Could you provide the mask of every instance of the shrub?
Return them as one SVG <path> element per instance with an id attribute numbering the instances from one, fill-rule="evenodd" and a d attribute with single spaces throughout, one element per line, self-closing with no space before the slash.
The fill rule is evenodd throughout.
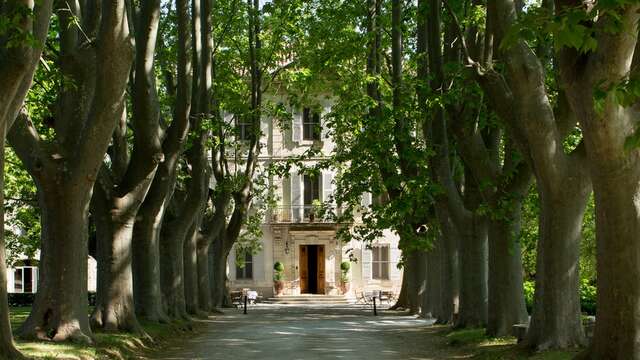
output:
<path id="1" fill-rule="evenodd" d="M 10 307 L 27 307 L 32 306 L 35 298 L 35 293 L 8 293 L 8 303 Z M 96 302 L 96 292 L 88 292 L 88 301 L 90 306 L 95 306 Z"/>
<path id="2" fill-rule="evenodd" d="M 32 305 L 34 301 L 35 295 L 34 293 L 8 293 L 8 302 L 9 306 L 14 307 L 27 307 Z"/>
<path id="3" fill-rule="evenodd" d="M 523 285 L 524 285 L 524 292 L 526 307 L 528 312 L 531 313 L 533 306 L 534 299 L 535 285 L 534 281 L 525 281 Z"/>
<path id="4" fill-rule="evenodd" d="M 340 266 L 341 270 L 345 273 L 349 271 L 350 269 L 350 262 L 348 261 L 343 261 Z"/>
<path id="5" fill-rule="evenodd" d="M 581 311 L 589 315 L 595 315 L 596 311 L 596 298 L 597 288 L 587 279 L 581 279 L 580 288 L 580 293 Z M 525 301 L 528 312 L 531 313 L 533 307 L 535 286 L 534 281 L 525 281 L 524 284 Z"/>
<path id="6" fill-rule="evenodd" d="M 591 315 L 595 315 L 596 309 L 596 298 L 597 290 L 595 286 L 591 284 L 588 279 L 582 279 L 580 286 L 580 296 L 581 306 L 582 312 Z"/>
<path id="7" fill-rule="evenodd" d="M 284 265 L 280 262 L 278 261 L 274 263 L 274 270 L 279 273 L 282 273 L 284 270 Z"/>
<path id="8" fill-rule="evenodd" d="M 283 275 L 284 269 L 285 269 L 283 264 L 279 261 L 274 263 L 274 268 L 273 266 L 275 273 L 273 279 L 275 281 L 282 281 L 284 278 L 284 273 Z"/>

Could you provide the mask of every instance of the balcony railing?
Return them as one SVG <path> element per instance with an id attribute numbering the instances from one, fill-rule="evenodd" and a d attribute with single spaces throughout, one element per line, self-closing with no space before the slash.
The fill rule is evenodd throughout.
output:
<path id="1" fill-rule="evenodd" d="M 312 205 L 292 205 L 290 206 L 278 206 L 271 209 L 271 223 L 333 223 L 335 220 L 332 215 L 334 212 L 334 208 L 325 206 L 324 205 L 320 207 Z"/>

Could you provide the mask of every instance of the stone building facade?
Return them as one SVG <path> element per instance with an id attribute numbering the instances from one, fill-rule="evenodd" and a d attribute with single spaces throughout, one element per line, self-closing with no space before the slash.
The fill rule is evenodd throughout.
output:
<path id="1" fill-rule="evenodd" d="M 232 290 L 249 289 L 256 290 L 266 297 L 273 296 L 273 265 L 277 260 L 284 265 L 285 295 L 314 294 L 340 295 L 341 263 L 349 260 L 349 254 L 358 261 L 352 262 L 348 275 L 350 289 L 346 295 L 354 296 L 366 291 L 384 290 L 399 293 L 403 271 L 397 267 L 401 254 L 398 248 L 398 237 L 390 231 L 385 231 L 383 236 L 376 241 L 371 249 L 359 242 L 342 243 L 335 238 L 338 227 L 347 225 L 333 223 L 314 214 L 319 201 L 332 208 L 331 197 L 335 186 L 334 182 L 335 174 L 330 170 L 323 170 L 319 176 L 301 175 L 298 169 L 293 168 L 287 177 L 268 179 L 276 190 L 277 206 L 269 210 L 263 224 L 262 250 L 256 255 L 243 254 L 245 266 L 238 268 L 235 249 L 231 251 L 228 261 L 228 276 Z M 264 118 L 261 124 L 261 143 L 260 166 L 264 167 L 270 163 L 302 155 L 313 146 L 321 150 L 320 155 L 304 160 L 307 168 L 326 158 L 332 151 L 335 145 L 328 133 L 326 124 L 327 116 L 331 109 L 331 99 L 319 97 L 315 105 L 307 108 L 289 109 L 293 116 L 292 127 L 283 131 L 272 119 Z M 362 199 L 362 206 L 368 206 L 371 202 L 370 195 Z"/>

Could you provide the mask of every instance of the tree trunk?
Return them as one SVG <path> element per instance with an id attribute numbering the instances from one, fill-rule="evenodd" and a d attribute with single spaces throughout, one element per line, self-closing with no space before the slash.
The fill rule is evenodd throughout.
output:
<path id="1" fill-rule="evenodd" d="M 134 293 L 136 312 L 139 318 L 154 322 L 168 322 L 169 320 L 163 309 L 162 302 L 162 295 L 160 283 L 159 246 L 160 229 L 164 208 L 153 216 L 149 216 L 152 211 L 145 211 L 146 202 L 141 209 L 137 220 L 134 226 L 133 255 L 133 275 Z"/>
<path id="2" fill-rule="evenodd" d="M 485 218 L 473 214 L 471 219 L 471 223 L 466 226 L 461 226 L 457 229 L 460 236 L 459 254 L 460 258 L 460 299 L 458 316 L 454 325 L 456 327 L 485 327 L 487 319 L 488 291 L 487 286 L 487 222 Z"/>
<path id="3" fill-rule="evenodd" d="M 437 239 L 432 250 L 427 253 L 426 268 L 426 289 L 423 298 L 423 313 L 426 318 L 434 318 L 438 324 L 449 324 L 453 323 L 454 317 L 454 313 L 457 308 L 458 298 L 457 263 L 457 253 L 454 246 L 446 244 L 446 240 L 444 235 L 440 235 Z"/>
<path id="4" fill-rule="evenodd" d="M 100 328 L 106 331 L 127 331 L 137 333 L 144 333 L 135 314 L 135 307 L 133 295 L 133 284 L 131 266 L 132 253 L 131 248 L 133 226 L 135 221 L 134 217 L 128 216 L 118 216 L 118 211 L 109 205 L 104 193 L 98 184 L 96 187 L 92 205 L 97 237 L 97 261 L 98 265 L 96 306 L 91 317 L 91 323 L 94 328 Z"/>
<path id="5" fill-rule="evenodd" d="M 407 290 L 408 308 L 411 314 L 420 314 L 425 288 L 426 267 L 425 252 L 416 250 L 408 255 L 407 261 L 408 267 L 404 270 L 409 273 Z"/>
<path id="6" fill-rule="evenodd" d="M 7 130 L 10 128 L 23 104 L 26 95 L 31 86 L 33 76 L 42 53 L 42 47 L 25 43 L 5 49 L 0 57 L 0 81 L 3 85 L 0 94 L 0 143 L 2 151 L 0 155 L 0 193 L 0 203 L 4 204 L 4 153 Z M 0 235 L 0 358 L 9 360 L 18 359 L 25 358 L 15 347 L 10 321 L 8 303 L 4 231 Z M 19 19 L 20 30 L 33 36 L 34 40 L 44 42 L 47 36 L 52 10 L 53 1 L 47 0 L 36 3 L 28 1 L 29 9 L 33 8 L 33 18 L 29 12 L 22 12 L 29 19 Z M 0 16 L 6 19 L 9 13 L 15 10 L 14 6 L 4 5 Z M 4 225 L 4 205 L 0 211 L 0 218 Z"/>
<path id="7" fill-rule="evenodd" d="M 633 103 L 627 104 L 611 89 L 618 85 L 627 90 L 626 81 L 636 81 L 640 58 L 638 50 L 638 32 L 625 29 L 635 29 L 639 20 L 639 7 L 637 3 L 617 7 L 615 14 L 600 16 L 594 25 L 597 29 L 616 21 L 620 30 L 613 32 L 599 31 L 596 36 L 598 40 L 597 49 L 587 56 L 565 48 L 560 57 L 562 87 L 566 89 L 572 107 L 580 121 L 594 190 L 596 222 L 597 265 L 597 317 L 593 341 L 587 355 L 592 359 L 640 359 L 640 242 L 638 238 L 640 231 L 640 152 L 637 145 L 638 123 L 638 99 L 633 97 Z M 608 93 L 599 112 L 596 107 L 593 89 L 606 89 Z"/>
<path id="8" fill-rule="evenodd" d="M 439 294 L 441 306 L 436 308 L 439 312 L 433 315 L 439 324 L 453 324 L 458 313 L 460 300 L 460 292 L 459 245 L 459 237 L 458 232 L 446 210 L 436 207 L 437 216 L 441 225 L 441 233 L 437 244 L 438 248 L 437 253 L 439 255 L 440 289 L 440 294 Z"/>
<path id="9" fill-rule="evenodd" d="M 9 360 L 20 359 L 24 359 L 24 356 L 15 348 L 10 321 L 8 304 L 7 285 L 7 277 L 4 232 L 0 232 L 0 358 Z M 0 203 L 4 204 L 4 151 L 5 135 L 3 129 L 0 129 L 0 145 L 3 150 L 0 154 L 0 170 L 3 170 L 0 174 Z M 4 225 L 4 206 L 0 210 L 0 219 Z"/>
<path id="10" fill-rule="evenodd" d="M 535 291 L 533 312 L 527 336 L 527 343 L 538 351 L 552 348 L 569 348 L 585 345 L 585 336 L 581 321 L 581 314 L 579 290 L 579 259 L 582 222 L 590 187 L 578 178 L 567 179 L 557 187 L 555 196 L 538 183 L 540 198 L 540 225 L 537 252 Z"/>
<path id="11" fill-rule="evenodd" d="M 12 126 L 10 135 L 12 145 L 37 184 L 42 215 L 41 268 L 42 279 L 30 315 L 19 331 L 26 338 L 50 339 L 56 341 L 72 340 L 87 343 L 92 342 L 88 318 L 87 277 L 88 210 L 93 186 L 118 119 L 122 113 L 127 78 L 130 73 L 132 47 L 124 0 L 110 1 L 110 6 L 101 8 L 99 28 L 93 47 L 81 46 L 73 40 L 79 26 L 67 26 L 74 11 L 61 10 L 58 17 L 64 23 L 60 27 L 61 72 L 74 81 L 63 83 L 59 90 L 57 115 L 55 123 L 55 146 L 44 146 L 36 129 L 28 119 Z M 79 11 L 80 3 L 73 3 L 74 8 Z M 90 34 L 97 29 L 86 28 Z M 86 14 L 92 14 L 90 6 Z"/>
<path id="12" fill-rule="evenodd" d="M 183 252 L 184 246 L 184 242 L 193 222 L 192 219 L 183 218 L 179 218 L 172 224 L 164 224 L 160 244 L 161 284 L 164 307 L 168 316 L 175 319 L 189 319 L 186 308 L 186 302 L 184 294 L 184 257 Z"/>
<path id="13" fill-rule="evenodd" d="M 39 203 L 42 213 L 42 231 L 40 272 L 41 276 L 39 286 L 30 315 L 18 331 L 24 339 L 40 339 L 58 341 L 71 340 L 84 343 L 92 343 L 92 334 L 87 315 L 88 307 L 87 272 L 88 246 L 88 210 L 91 193 L 89 189 L 81 189 L 76 186 L 64 185 L 51 179 L 53 183 L 38 187 Z"/>
<path id="14" fill-rule="evenodd" d="M 489 272 L 488 277 L 489 289 L 487 335 L 494 337 L 511 336 L 513 324 L 525 324 L 529 321 L 524 298 L 522 258 L 519 239 L 520 231 L 520 212 L 521 206 L 518 202 L 514 207 L 518 213 L 512 215 L 510 220 L 491 220 L 489 228 Z"/>
<path id="15" fill-rule="evenodd" d="M 209 267 L 209 245 L 204 241 L 197 244 L 196 255 L 197 253 L 197 265 L 198 301 L 200 310 L 207 313 L 211 312 L 213 309 L 211 293 L 211 283 Z"/>
<path id="16" fill-rule="evenodd" d="M 225 302 L 227 282 L 227 261 L 230 249 L 221 238 L 214 240 L 212 247 L 212 256 L 213 276 L 211 280 L 212 304 L 214 308 L 224 307 L 229 302 Z"/>
<path id="17" fill-rule="evenodd" d="M 199 231 L 200 219 L 193 223 L 186 237 L 184 244 L 183 256 L 184 274 L 185 302 L 187 313 L 193 315 L 200 315 L 198 280 L 197 244 L 201 235 Z"/>
<path id="18" fill-rule="evenodd" d="M 208 196 L 209 182 L 209 172 L 207 168 L 207 160 L 206 146 L 207 134 L 198 123 L 195 128 L 198 132 L 199 138 L 187 153 L 188 162 L 191 167 L 191 180 L 187 182 L 187 193 L 183 203 L 179 207 L 179 212 L 162 228 L 160 253 L 162 267 L 161 272 L 162 290 L 166 309 L 169 315 L 175 318 L 188 318 L 186 307 L 184 280 L 184 260 L 183 249 L 190 230 L 197 221 L 200 214 L 205 209 Z M 165 223 L 169 216 L 165 215 Z"/>
<path id="19" fill-rule="evenodd" d="M 596 210 L 597 252 L 597 298 L 598 312 L 590 359 L 640 359 L 640 301 L 640 243 L 637 238 L 640 231 L 640 206 L 637 201 L 640 195 L 640 164 L 637 150 L 631 155 L 620 149 L 627 159 L 633 158 L 632 165 L 623 165 L 622 162 L 596 163 L 592 171 Z"/>
<path id="20" fill-rule="evenodd" d="M 394 310 L 409 309 L 408 286 L 410 276 L 408 270 L 406 264 L 403 270 L 403 275 L 402 279 L 400 292 L 397 299 L 396 303 L 390 307 L 390 310 Z"/>
<path id="21" fill-rule="evenodd" d="M 638 198 L 640 178 L 640 167 L 635 164 L 625 169 L 623 165 L 606 167 L 603 163 L 604 168 L 592 171 L 596 208 L 597 254 L 597 299 L 598 309 L 593 342 L 586 356 L 591 359 L 640 359 L 640 344 L 637 337 L 640 332 L 640 323 L 637 318 L 640 311 L 638 303 L 640 296 L 640 263 L 637 237 L 640 230 L 640 208 L 635 200 Z M 637 153 L 632 155 L 637 165 Z"/>
<path id="22" fill-rule="evenodd" d="M 442 259 L 443 255 L 442 246 L 442 240 L 439 235 L 434 241 L 432 249 L 426 253 L 426 270 L 426 284 L 425 293 L 422 299 L 422 316 L 429 319 L 432 318 L 436 318 L 443 313 L 443 303 L 444 299 L 442 289 Z"/>

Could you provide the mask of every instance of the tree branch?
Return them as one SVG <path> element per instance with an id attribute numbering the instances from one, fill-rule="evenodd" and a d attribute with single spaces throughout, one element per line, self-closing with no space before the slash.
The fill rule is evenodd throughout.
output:
<path id="1" fill-rule="evenodd" d="M 25 110 L 23 108 L 15 122 L 7 135 L 7 139 L 27 170 L 35 179 L 42 180 L 46 173 L 52 169 L 55 165 L 49 153 L 44 149 L 42 140 Z"/>

